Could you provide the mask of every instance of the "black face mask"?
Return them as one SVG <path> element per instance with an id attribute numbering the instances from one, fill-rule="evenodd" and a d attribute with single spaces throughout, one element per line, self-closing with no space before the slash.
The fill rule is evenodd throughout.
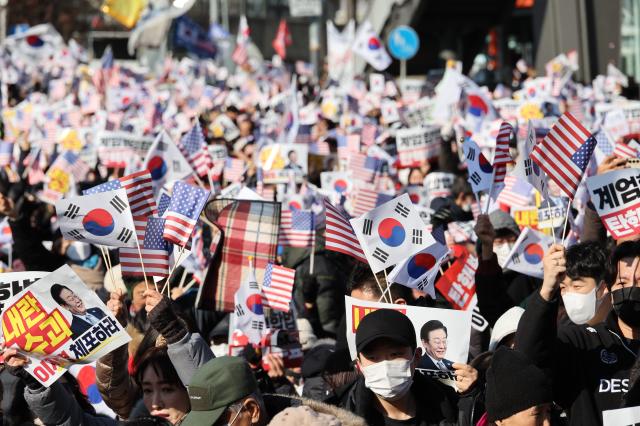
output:
<path id="1" fill-rule="evenodd" d="M 615 290 L 611 292 L 614 311 L 623 322 L 631 327 L 640 327 L 640 287 L 632 287 L 630 288 L 624 288 Z"/>

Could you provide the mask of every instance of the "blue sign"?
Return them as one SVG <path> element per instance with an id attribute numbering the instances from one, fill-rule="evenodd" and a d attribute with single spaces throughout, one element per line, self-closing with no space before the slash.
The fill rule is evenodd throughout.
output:
<path id="1" fill-rule="evenodd" d="M 388 39 L 388 45 L 391 55 L 398 60 L 407 60 L 412 58 L 417 53 L 420 44 L 418 36 L 415 30 L 407 26 L 399 26 L 394 29 L 391 32 Z"/>

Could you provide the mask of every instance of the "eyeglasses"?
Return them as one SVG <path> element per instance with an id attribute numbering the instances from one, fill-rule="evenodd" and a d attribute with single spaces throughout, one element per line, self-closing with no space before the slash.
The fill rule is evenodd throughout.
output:
<path id="1" fill-rule="evenodd" d="M 239 416 L 245 408 L 245 407 L 243 404 L 240 409 L 241 410 L 238 410 L 234 416 L 231 420 L 231 421 L 225 424 L 219 423 L 221 424 L 216 423 L 215 426 L 231 426 L 235 423 Z"/>

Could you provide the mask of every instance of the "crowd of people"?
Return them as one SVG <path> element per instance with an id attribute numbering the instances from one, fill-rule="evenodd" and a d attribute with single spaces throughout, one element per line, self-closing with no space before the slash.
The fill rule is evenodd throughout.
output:
<path id="1" fill-rule="evenodd" d="M 386 425 L 600 425 L 605 411 L 640 405 L 640 289 L 640 243 L 636 233 L 614 240 L 608 233 L 584 184 L 573 199 L 565 196 L 551 176 L 544 194 L 525 182 L 523 191 L 510 182 L 501 190 L 475 191 L 470 162 L 462 142 L 473 139 L 491 159 L 501 122 L 509 121 L 515 130 L 509 136 L 507 175 L 528 155 L 525 142 L 529 134 L 545 136 L 563 114 L 570 111 L 599 140 L 585 176 L 598 176 L 632 167 L 635 155 L 622 155 L 623 148 L 635 149 L 636 118 L 622 114 L 624 131 L 607 121 L 607 114 L 632 106 L 620 93 L 624 84 L 619 74 L 601 76 L 589 85 L 572 81 L 573 60 L 562 54 L 546 76 L 538 76 L 519 61 L 519 78 L 498 87 L 479 87 L 461 72 L 459 63 L 449 62 L 439 83 L 422 82 L 417 89 L 397 84 L 391 76 L 372 72 L 370 78 L 339 79 L 329 69 L 318 81 L 304 64 L 289 65 L 268 61 L 241 60 L 233 73 L 213 61 L 168 59 L 160 76 L 113 61 L 108 51 L 99 63 L 88 64 L 77 45 L 58 45 L 65 54 L 48 56 L 37 66 L 16 43 L 2 52 L 2 133 L 0 197 L 3 272 L 53 271 L 67 264 L 106 305 L 108 312 L 89 306 L 63 282 L 50 287 L 51 298 L 69 314 L 71 335 L 80 336 L 109 314 L 131 335 L 131 341 L 99 357 L 89 381 L 68 371 L 48 387 L 26 370 L 40 354 L 2 343 L 2 422 L 6 425 Z M 154 283 L 129 269 L 121 251 L 63 237 L 55 202 L 146 168 L 155 180 L 159 169 L 137 144 L 109 146 L 100 133 L 152 140 L 162 133 L 175 142 L 194 132 L 202 137 L 208 162 L 202 174 L 183 141 L 178 152 L 193 169 L 181 174 L 175 156 L 170 167 L 175 179 L 210 191 L 209 200 L 232 198 L 250 188 L 253 199 L 280 203 L 284 211 L 312 211 L 314 235 L 309 246 L 282 243 L 271 262 L 296 271 L 287 314 L 295 319 L 293 338 L 301 354 L 296 363 L 261 342 L 239 343 L 235 310 L 201 308 L 202 289 L 211 278 L 207 268 L 219 259 L 213 215 L 205 208 L 192 239 L 190 254 Z M 401 194 L 409 194 L 428 231 L 442 230 L 447 253 L 425 287 L 388 280 L 391 266 L 372 272 L 366 243 L 359 241 L 366 260 L 334 248 L 328 202 L 346 218 L 362 216 Z M 530 273 L 512 264 L 520 240 L 533 229 L 555 239 L 544 251 L 525 252 L 539 265 Z M 441 316 L 420 318 L 419 325 L 403 312 L 402 306 L 430 308 L 421 312 L 466 312 L 467 343 Z M 461 258 L 473 268 L 465 299 L 440 283 Z M 368 310 L 355 326 L 344 297 L 368 303 L 388 303 Z M 425 131 L 410 153 L 400 142 L 403 129 Z M 562 220 L 543 229 L 541 211 L 560 208 Z M 174 183 L 167 180 L 153 192 L 158 204 Z M 450 357 L 453 344 L 466 348 L 464 358 Z M 271 147 L 299 147 L 284 150 L 280 166 Z M 524 222 L 521 211 L 535 211 L 535 220 Z M 236 291 L 244 284 L 235 276 Z"/>

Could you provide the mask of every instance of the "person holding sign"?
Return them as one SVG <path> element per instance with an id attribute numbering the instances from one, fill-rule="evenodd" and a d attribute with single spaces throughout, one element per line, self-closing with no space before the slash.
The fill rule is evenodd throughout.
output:
<path id="1" fill-rule="evenodd" d="M 361 374 L 342 403 L 342 407 L 362 417 L 372 426 L 403 423 L 410 424 L 455 424 L 457 415 L 457 397 L 452 388 L 447 387 L 424 375 L 414 374 L 422 351 L 417 347 L 414 326 L 407 316 L 397 311 L 389 309 L 378 309 L 363 318 L 356 331 L 357 367 Z"/>

